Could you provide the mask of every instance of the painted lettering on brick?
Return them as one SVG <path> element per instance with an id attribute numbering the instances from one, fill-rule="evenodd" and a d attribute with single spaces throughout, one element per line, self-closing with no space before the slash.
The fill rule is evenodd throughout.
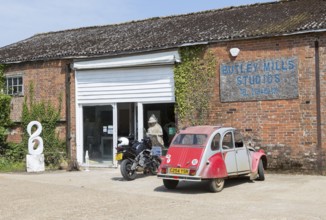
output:
<path id="1" fill-rule="evenodd" d="M 289 58 L 285 58 L 265 60 L 260 60 L 241 62 L 236 62 L 222 63 L 220 67 L 220 79 L 221 101 L 225 102 L 244 101 L 261 100 L 288 99 L 298 98 L 298 64 L 296 56 Z"/>

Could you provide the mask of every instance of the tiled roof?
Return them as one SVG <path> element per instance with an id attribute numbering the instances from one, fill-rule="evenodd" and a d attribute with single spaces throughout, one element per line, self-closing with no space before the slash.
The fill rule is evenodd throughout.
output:
<path id="1" fill-rule="evenodd" d="M 6 63 L 66 58 L 85 57 L 110 56 L 157 50 L 178 47 L 185 44 L 205 42 L 215 42 L 229 40 L 277 36 L 289 34 L 295 34 L 303 32 L 326 31 L 326 0 L 290 0 L 274 2 L 255 4 L 237 7 L 232 7 L 195 13 L 165 17 L 161 17 L 112 25 L 88 27 L 38 34 L 25 40 L 0 48 L 0 63 Z"/>

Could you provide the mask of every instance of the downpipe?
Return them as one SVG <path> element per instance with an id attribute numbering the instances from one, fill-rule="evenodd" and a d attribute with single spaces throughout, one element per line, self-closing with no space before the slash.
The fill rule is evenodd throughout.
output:
<path id="1" fill-rule="evenodd" d="M 316 102 L 317 122 L 317 144 L 316 149 L 318 153 L 317 158 L 317 167 L 319 174 L 323 175 L 323 171 L 322 169 L 323 165 L 322 156 L 322 134 L 321 115 L 321 109 L 320 80 L 320 65 L 319 46 L 319 42 L 317 39 L 315 42 L 315 70 L 316 90 Z"/>

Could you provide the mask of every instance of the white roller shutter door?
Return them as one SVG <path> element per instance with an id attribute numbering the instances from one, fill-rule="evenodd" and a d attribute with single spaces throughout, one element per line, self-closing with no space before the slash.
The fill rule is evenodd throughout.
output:
<path id="1" fill-rule="evenodd" d="M 153 66 L 129 68 L 109 69 L 85 70 L 76 70 L 76 92 L 78 104 L 100 104 L 111 103 L 134 102 L 150 103 L 153 102 L 175 102 L 174 93 L 174 84 L 173 65 L 166 65 L 164 66 Z"/>

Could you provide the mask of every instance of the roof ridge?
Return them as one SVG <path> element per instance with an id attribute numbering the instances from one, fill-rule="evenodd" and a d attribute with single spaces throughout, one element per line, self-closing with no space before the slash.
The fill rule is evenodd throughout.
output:
<path id="1" fill-rule="evenodd" d="M 202 11 L 179 14 L 163 16 L 151 17 L 143 19 L 138 20 L 134 20 L 123 22 L 111 24 L 99 25 L 80 27 L 74 28 L 70 28 L 62 30 L 55 31 L 43 32 L 35 34 L 29 38 L 25 39 L 26 40 L 30 39 L 30 38 L 39 36 L 66 32 L 71 31 L 76 31 L 90 29 L 94 29 L 104 27 L 112 27 L 117 26 L 126 25 L 134 23 L 139 23 L 149 21 L 151 20 L 166 19 L 178 17 L 184 17 L 199 14 L 204 14 L 213 12 L 231 10 L 250 7 L 253 6 L 273 4 L 281 3 L 281 1 L 279 0 L 271 0 L 270 2 L 256 3 L 244 5 L 234 6 L 230 6 L 221 8 L 204 10 Z M 300 1 L 298 0 L 285 0 L 286 2 L 293 1 Z"/>
<path id="2" fill-rule="evenodd" d="M 248 39 L 276 36 L 282 36 L 316 32 L 326 32 L 326 25 L 325 21 L 326 13 L 324 9 L 326 5 L 326 0 L 281 0 L 269 2 L 227 7 L 222 8 L 182 14 L 136 20 L 121 23 L 83 27 L 37 34 L 24 40 L 0 48 L 0 63 L 4 63 L 56 59 L 63 59 L 75 57 L 82 58 L 91 57 L 123 55 L 177 48 L 181 46 L 195 44 L 199 42 L 215 43 L 221 41 Z"/>

